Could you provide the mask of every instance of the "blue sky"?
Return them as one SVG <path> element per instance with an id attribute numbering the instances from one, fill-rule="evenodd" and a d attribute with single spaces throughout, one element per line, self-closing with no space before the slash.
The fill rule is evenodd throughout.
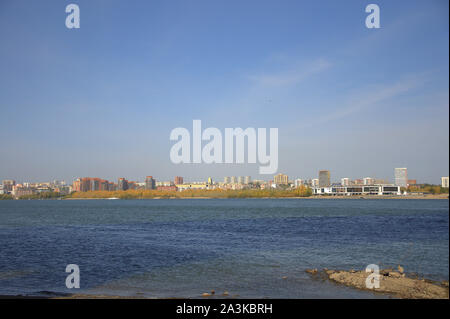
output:
<path id="1" fill-rule="evenodd" d="M 449 160 L 449 38 L 448 1 L 214 1 L 100 1 L 42 1 L 2 0 L 0 4 L 0 98 L 2 138 L 0 144 L 0 179 L 13 178 L 19 181 L 70 180 L 82 176 L 95 176 L 116 180 L 119 176 L 141 181 L 148 174 L 165 181 L 178 174 L 192 180 L 235 175 L 248 175 L 269 180 L 269 176 L 258 176 L 258 165 L 171 164 L 169 157 L 171 129 L 178 127 L 192 128 L 192 120 L 201 118 L 203 127 L 258 127 L 279 129 L 279 171 L 293 177 L 316 178 L 319 169 L 330 169 L 332 180 L 370 176 L 392 180 L 394 167 L 408 167 L 409 176 L 422 182 L 439 183 L 440 176 L 448 176 Z M 365 6 L 376 2 L 381 8 L 381 29 L 365 28 Z M 65 7 L 70 3 L 78 3 L 81 13 L 81 29 L 65 28 Z"/>

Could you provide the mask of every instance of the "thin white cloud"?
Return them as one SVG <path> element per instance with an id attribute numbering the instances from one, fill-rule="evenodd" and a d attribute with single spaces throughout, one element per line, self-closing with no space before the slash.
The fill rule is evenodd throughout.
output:
<path id="1" fill-rule="evenodd" d="M 309 127 L 333 121 L 338 120 L 369 108 L 373 107 L 379 103 L 385 101 L 412 90 L 424 84 L 428 79 L 422 75 L 415 75 L 404 78 L 392 84 L 386 84 L 367 88 L 362 92 L 355 94 L 347 99 L 347 102 L 342 103 L 335 112 L 329 113 L 312 122 L 309 122 L 305 127 Z"/>
<path id="2" fill-rule="evenodd" d="M 321 72 L 331 67 L 331 63 L 329 61 L 322 59 L 314 61 L 306 66 L 302 67 L 297 66 L 292 69 L 288 71 L 272 74 L 251 75 L 247 77 L 257 85 L 264 87 L 278 87 L 289 86 L 294 85 L 308 78 L 313 75 Z"/>

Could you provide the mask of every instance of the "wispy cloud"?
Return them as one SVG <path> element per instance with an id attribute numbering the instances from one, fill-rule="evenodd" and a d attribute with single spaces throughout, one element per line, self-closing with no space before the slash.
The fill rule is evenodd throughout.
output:
<path id="1" fill-rule="evenodd" d="M 336 111 L 327 114 L 305 125 L 309 127 L 341 119 L 356 113 L 375 106 L 381 102 L 388 100 L 415 89 L 419 87 L 428 81 L 428 77 L 423 74 L 410 76 L 401 79 L 394 83 L 372 86 L 352 95 L 344 102 L 340 106 Z"/>
<path id="2" fill-rule="evenodd" d="M 319 59 L 310 63 L 305 66 L 295 66 L 287 71 L 269 74 L 251 75 L 247 77 L 258 86 L 267 87 L 274 87 L 291 86 L 303 81 L 313 75 L 321 72 L 331 67 L 332 64 L 328 61 L 323 59 Z"/>
<path id="3" fill-rule="evenodd" d="M 276 57 L 270 56 L 265 66 L 260 66 L 261 72 L 259 73 L 255 72 L 252 74 L 248 72 L 241 75 L 242 84 L 240 93 L 233 96 L 229 99 L 221 101 L 221 105 L 211 110 L 209 117 L 219 119 L 222 121 L 226 119 L 231 122 L 236 119 L 236 112 L 239 112 L 239 120 L 250 119 L 254 120 L 256 116 L 260 116 L 263 108 L 267 107 L 266 112 L 274 112 L 274 106 L 281 107 L 277 98 L 285 98 L 288 93 L 292 88 L 297 89 L 295 86 L 305 82 L 314 76 L 328 70 L 332 67 L 332 63 L 325 59 L 319 58 L 307 61 L 303 60 L 284 54 Z M 271 69 L 271 72 L 262 70 Z M 258 118 L 262 121 L 262 116 Z"/>

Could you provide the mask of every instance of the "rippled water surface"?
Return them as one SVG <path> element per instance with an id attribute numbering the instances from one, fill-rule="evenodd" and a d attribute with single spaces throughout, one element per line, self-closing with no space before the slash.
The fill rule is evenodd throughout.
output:
<path id="1" fill-rule="evenodd" d="M 304 270 L 308 268 L 359 269 L 374 263 L 382 267 L 402 265 L 407 272 L 416 272 L 431 279 L 449 280 L 449 211 L 448 200 L 410 200 L 380 199 L 370 200 L 336 199 L 201 199 L 162 200 L 59 200 L 37 201 L 0 201 L 0 294 L 47 295 L 57 293 L 84 293 L 155 297 L 200 297 L 202 293 L 214 289 L 218 294 L 227 290 L 232 297 L 251 298 L 379 298 L 384 296 L 339 286 L 329 282 L 311 278 Z M 75 290 L 65 288 L 66 264 L 79 264 L 81 275 L 81 289 Z"/>

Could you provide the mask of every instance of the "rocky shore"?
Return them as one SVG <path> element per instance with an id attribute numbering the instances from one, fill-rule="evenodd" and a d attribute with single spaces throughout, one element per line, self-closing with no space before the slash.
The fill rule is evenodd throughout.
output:
<path id="1" fill-rule="evenodd" d="M 390 295 L 397 298 L 410 299 L 449 299 L 449 290 L 448 281 L 438 282 L 411 275 L 408 275 L 403 272 L 403 268 L 399 266 L 397 271 L 390 269 L 379 270 L 379 288 L 374 287 L 370 289 L 366 287 L 366 280 L 371 273 L 364 271 L 360 271 L 352 270 L 348 271 L 342 270 L 330 270 L 326 269 L 319 271 L 316 269 L 309 269 L 305 271 L 313 276 L 321 276 L 336 283 L 359 289 L 373 291 L 377 293 L 382 293 Z"/>

